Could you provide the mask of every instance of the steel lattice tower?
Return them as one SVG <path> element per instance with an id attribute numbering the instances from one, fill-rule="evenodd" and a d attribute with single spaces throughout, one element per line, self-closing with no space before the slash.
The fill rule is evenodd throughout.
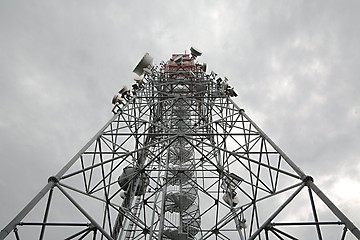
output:
<path id="1" fill-rule="evenodd" d="M 57 174 L 49 178 L 47 185 L 33 199 L 0 233 L 0 238 L 31 239 L 164 239 L 180 240 L 203 239 L 344 239 L 360 239 L 360 231 L 319 189 L 314 183 L 313 178 L 305 174 L 230 98 L 237 95 L 226 79 L 219 78 L 214 72 L 206 73 L 206 64 L 198 63 L 196 59 L 202 53 L 191 47 L 191 54 L 173 54 L 169 60 L 157 66 L 152 63 L 152 57 L 147 53 L 133 71 L 139 75 L 131 91 L 124 87 L 114 99 L 113 117 Z"/>

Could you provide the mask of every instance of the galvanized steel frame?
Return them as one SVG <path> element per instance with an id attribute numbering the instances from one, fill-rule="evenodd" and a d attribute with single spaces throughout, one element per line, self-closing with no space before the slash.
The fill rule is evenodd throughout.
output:
<path id="1" fill-rule="evenodd" d="M 325 195 L 314 183 L 312 178 L 304 173 L 245 113 L 226 93 L 219 91 L 216 74 L 195 73 L 198 83 L 206 87 L 203 95 L 190 98 L 204 106 L 205 112 L 198 112 L 198 108 L 193 107 L 193 112 L 197 112 L 198 123 L 191 126 L 198 131 L 176 132 L 172 131 L 157 113 L 159 105 L 168 104 L 167 109 L 171 110 L 172 104 L 187 96 L 168 96 L 157 87 L 167 84 L 161 80 L 162 67 L 154 66 L 144 77 L 145 84 L 125 105 L 116 105 L 113 110 L 114 115 L 110 120 L 57 174 L 51 177 L 46 185 L 34 198 L 0 233 L 0 239 L 5 239 L 12 230 L 16 239 L 22 239 L 21 229 L 29 226 L 38 227 L 37 239 L 45 239 L 50 228 L 65 227 L 69 229 L 62 238 L 70 239 L 90 237 L 94 239 L 165 239 L 162 233 L 165 219 L 164 214 L 164 196 L 166 192 L 168 167 L 166 154 L 171 144 L 180 138 L 188 142 L 196 152 L 196 168 L 192 170 L 197 176 L 197 181 L 193 182 L 200 194 L 201 218 L 206 220 L 197 239 L 298 239 L 297 232 L 286 227 L 307 228 L 312 225 L 315 239 L 323 239 L 324 226 L 341 227 L 338 239 L 346 239 L 348 230 L 359 240 L 360 234 L 358 229 Z M 123 167 L 131 165 L 137 168 L 140 174 L 146 174 L 150 183 L 145 195 L 134 196 L 139 183 L 138 175 L 134 176 L 130 192 L 123 201 L 119 196 L 121 189 L 117 181 Z M 303 191 L 307 192 L 312 219 L 302 221 L 290 217 L 288 221 L 281 221 L 287 217 L 279 217 Z M 74 221 L 52 221 L 51 217 L 55 191 L 81 213 L 82 218 L 77 215 Z M 224 192 L 222 185 L 226 178 L 230 178 L 230 172 L 241 176 L 242 181 L 236 190 L 240 200 L 238 205 L 230 206 L 221 199 Z M 336 217 L 333 221 L 321 220 L 316 203 L 323 202 Z M 43 200 L 43 214 L 34 220 L 26 217 Z M 115 222 L 121 217 L 119 232 L 115 233 Z M 94 213 L 95 206 L 100 206 L 100 210 Z M 246 219 L 248 227 L 244 228 Z"/>

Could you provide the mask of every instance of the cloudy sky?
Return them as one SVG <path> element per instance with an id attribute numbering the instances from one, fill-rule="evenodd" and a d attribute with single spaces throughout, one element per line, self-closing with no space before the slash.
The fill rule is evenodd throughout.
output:
<path id="1" fill-rule="evenodd" d="M 317 185 L 351 218 L 356 225 L 360 226 L 360 105 L 360 26 L 360 1 L 253 1 L 95 1 L 41 1 L 1 0 L 0 5 L 0 153 L 0 229 L 4 227 L 47 182 L 48 177 L 56 173 L 106 122 L 112 115 L 111 97 L 124 85 L 131 85 L 133 77 L 132 70 L 144 53 L 149 52 L 157 63 L 170 57 L 171 53 L 181 53 L 193 46 L 204 51 L 199 61 L 208 63 L 208 69 L 228 78 L 239 94 L 235 101 L 306 173 L 313 176 Z"/>

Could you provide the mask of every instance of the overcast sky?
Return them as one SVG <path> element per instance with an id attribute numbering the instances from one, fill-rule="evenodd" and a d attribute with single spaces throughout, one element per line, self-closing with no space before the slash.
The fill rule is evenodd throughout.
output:
<path id="1" fill-rule="evenodd" d="M 133 69 L 145 52 L 149 52 L 157 63 L 168 59 L 172 53 L 181 53 L 193 46 L 202 50 L 203 55 L 197 60 L 208 63 L 208 69 L 227 77 L 240 96 L 234 100 L 306 173 L 313 176 L 316 184 L 360 227 L 360 85 L 360 1 L 354 1 L 210 1 L 55 1 L 1 0 L 0 5 L 0 190 L 0 229 L 4 227 L 47 182 L 48 177 L 56 173 L 107 121 L 112 115 L 111 97 L 124 85 L 130 86 L 133 81 Z"/>

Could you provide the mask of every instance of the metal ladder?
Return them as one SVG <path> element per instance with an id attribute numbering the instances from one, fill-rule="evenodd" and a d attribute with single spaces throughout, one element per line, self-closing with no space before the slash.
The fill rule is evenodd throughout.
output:
<path id="1" fill-rule="evenodd" d="M 141 197 L 143 196 L 136 196 L 134 207 L 132 209 L 133 216 L 139 217 L 137 216 L 139 216 L 142 205 L 141 203 L 140 205 Z M 128 227 L 127 232 L 126 230 L 125 240 L 134 239 L 135 232 L 135 228 L 133 231 L 134 225 L 134 221 L 130 221 Z"/>

